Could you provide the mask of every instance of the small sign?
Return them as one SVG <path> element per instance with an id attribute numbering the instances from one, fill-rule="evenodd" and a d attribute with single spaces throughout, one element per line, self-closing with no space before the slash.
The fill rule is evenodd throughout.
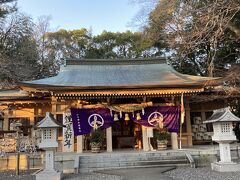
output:
<path id="1" fill-rule="evenodd" d="M 74 152 L 74 138 L 73 129 L 72 118 L 70 113 L 64 113 L 63 116 L 63 125 L 66 127 L 63 127 L 63 147 L 62 151 L 65 152 Z"/>

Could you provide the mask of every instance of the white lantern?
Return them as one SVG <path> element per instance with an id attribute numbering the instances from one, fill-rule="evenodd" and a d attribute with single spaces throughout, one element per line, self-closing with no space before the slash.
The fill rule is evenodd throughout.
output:
<path id="1" fill-rule="evenodd" d="M 231 171 L 240 171 L 240 167 L 239 164 L 231 162 L 230 143 L 237 140 L 234 132 L 233 129 L 233 122 L 237 122 L 240 121 L 240 118 L 236 117 L 235 115 L 231 113 L 229 106 L 228 108 L 219 109 L 214 111 L 213 115 L 206 121 L 203 123 L 212 123 L 213 125 L 213 133 L 212 140 L 219 143 L 220 157 L 220 161 L 216 163 L 212 163 L 212 169 L 218 171 L 224 172 Z"/>
<path id="2" fill-rule="evenodd" d="M 52 179 L 56 180 L 60 180 L 61 178 L 62 173 L 55 170 L 54 163 L 55 155 L 54 157 L 55 150 L 58 146 L 57 137 L 57 131 L 59 127 L 62 127 L 55 119 L 51 113 L 47 112 L 46 115 L 47 116 L 36 125 L 37 128 L 40 128 L 41 132 L 41 139 L 39 144 L 39 148 L 46 150 L 45 154 L 45 169 L 36 174 L 36 180 L 52 180 Z"/>

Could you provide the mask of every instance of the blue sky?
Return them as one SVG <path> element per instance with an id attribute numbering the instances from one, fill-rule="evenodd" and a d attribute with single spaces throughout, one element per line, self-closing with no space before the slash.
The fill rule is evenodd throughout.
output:
<path id="1" fill-rule="evenodd" d="M 130 22 L 137 13 L 139 8 L 136 4 L 132 4 L 130 0 L 18 0 L 18 6 L 21 11 L 29 15 L 34 18 L 36 18 L 42 15 L 50 15 L 52 19 L 51 22 L 51 26 L 53 29 L 60 28 L 69 29 L 88 28 L 92 28 L 94 34 L 98 34 L 105 30 L 116 32 L 119 31 L 133 30 L 133 28 L 129 26 Z"/>

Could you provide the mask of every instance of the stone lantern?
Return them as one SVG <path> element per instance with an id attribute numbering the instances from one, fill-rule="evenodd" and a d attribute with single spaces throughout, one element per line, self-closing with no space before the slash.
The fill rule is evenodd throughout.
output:
<path id="1" fill-rule="evenodd" d="M 239 122 L 240 118 L 237 117 L 231 112 L 229 107 L 225 108 L 221 109 L 215 110 L 212 116 L 206 121 L 203 123 L 212 123 L 213 125 L 213 133 L 212 140 L 218 143 L 219 143 L 220 157 L 220 161 L 211 164 L 212 170 L 220 171 L 221 172 L 240 171 L 240 164 L 235 163 L 231 161 L 230 144 L 231 142 L 236 141 L 236 137 L 234 132 L 233 129 L 233 122 Z"/>
<path id="2" fill-rule="evenodd" d="M 61 178 L 62 173 L 55 170 L 54 163 L 55 156 L 54 156 L 56 148 L 58 147 L 58 143 L 57 141 L 58 133 L 57 135 L 58 128 L 62 127 L 55 119 L 51 113 L 47 112 L 46 115 L 47 116 L 36 125 L 36 128 L 39 128 L 41 132 L 41 139 L 39 144 L 39 148 L 43 149 L 46 151 L 45 154 L 45 169 L 37 174 L 36 175 L 36 180 L 60 180 Z"/>

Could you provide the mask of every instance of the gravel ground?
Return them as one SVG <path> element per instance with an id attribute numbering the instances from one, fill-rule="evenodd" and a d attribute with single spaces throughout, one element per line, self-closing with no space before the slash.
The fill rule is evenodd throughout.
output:
<path id="1" fill-rule="evenodd" d="M 187 167 L 183 168 L 178 168 L 164 173 L 164 174 L 169 176 L 173 178 L 173 179 L 192 180 L 239 180 L 240 178 L 240 172 L 220 172 L 212 171 L 210 167 L 196 168 L 192 168 Z"/>
<path id="2" fill-rule="evenodd" d="M 121 180 L 123 179 L 119 176 L 115 175 L 111 175 L 99 173 L 86 173 L 81 174 L 64 174 L 63 176 L 63 180 Z M 34 171 L 21 171 L 19 176 L 17 176 L 15 175 L 15 171 L 0 171 L 0 180 L 35 180 L 35 176 L 30 174 L 32 174 L 37 171 L 36 170 Z"/>
<path id="3" fill-rule="evenodd" d="M 210 167 L 193 168 L 185 167 L 181 167 L 183 168 L 178 168 L 164 173 L 163 175 L 168 176 L 174 179 L 183 180 L 239 180 L 240 178 L 240 172 L 226 172 L 222 173 L 214 171 L 212 171 Z M 64 174 L 63 176 L 63 180 L 123 180 L 123 177 L 122 177 L 118 175 L 105 174 L 101 173 L 86 173 L 82 174 Z M 30 175 L 36 171 L 22 171 L 20 172 L 20 176 L 15 176 L 15 171 L 0 171 L 0 180 L 35 180 L 35 175 Z M 148 175 L 149 177 L 152 175 Z"/>
<path id="4" fill-rule="evenodd" d="M 20 171 L 20 175 L 18 176 L 15 175 L 15 171 L 0 171 L 0 180 L 35 180 L 35 176 L 31 175 L 31 174 L 35 172 L 37 170 L 33 170 L 29 171 Z"/>
<path id="5" fill-rule="evenodd" d="M 122 177 L 120 176 L 115 175 L 111 175 L 99 173 L 90 173 L 84 174 L 85 173 L 81 174 L 72 174 L 64 175 L 63 180 L 122 180 Z"/>

